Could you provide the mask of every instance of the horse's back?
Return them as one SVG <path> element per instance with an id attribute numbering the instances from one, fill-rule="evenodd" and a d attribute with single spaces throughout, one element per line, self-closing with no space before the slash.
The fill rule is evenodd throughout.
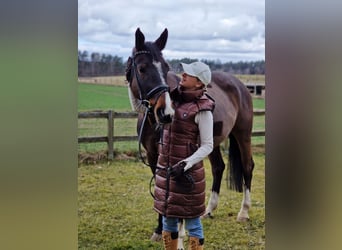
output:
<path id="1" fill-rule="evenodd" d="M 212 86 L 217 85 L 221 91 L 223 91 L 229 99 L 231 99 L 235 107 L 239 109 L 248 109 L 248 111 L 253 111 L 252 103 L 252 99 L 249 91 L 247 87 L 237 78 L 233 75 L 225 72 L 219 71 L 216 71 L 212 72 L 212 81 L 208 87 Z"/>

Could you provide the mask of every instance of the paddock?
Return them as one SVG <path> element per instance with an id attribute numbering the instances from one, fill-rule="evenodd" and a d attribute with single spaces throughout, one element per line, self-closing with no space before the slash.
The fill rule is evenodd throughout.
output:
<path id="1" fill-rule="evenodd" d="M 156 212 L 152 210 L 153 200 L 149 193 L 151 174 L 150 169 L 137 159 L 128 158 L 119 160 L 105 161 L 95 164 L 81 164 L 78 169 L 78 203 L 79 207 L 78 212 L 79 218 L 78 239 L 79 249 L 162 249 L 162 242 L 152 242 L 148 239 L 156 223 Z M 236 223 L 236 216 L 240 206 L 242 194 L 228 190 L 225 178 L 222 185 L 219 205 L 213 219 L 202 219 L 206 240 L 206 249 L 265 249 L 265 153 L 254 152 L 255 164 L 256 164 L 253 181 L 253 194 L 252 207 L 250 211 L 250 220 L 245 223 Z M 210 164 L 207 158 L 204 162 L 207 180 L 206 185 L 207 200 L 209 198 L 212 179 Z M 227 161 L 227 155 L 224 160 Z"/>

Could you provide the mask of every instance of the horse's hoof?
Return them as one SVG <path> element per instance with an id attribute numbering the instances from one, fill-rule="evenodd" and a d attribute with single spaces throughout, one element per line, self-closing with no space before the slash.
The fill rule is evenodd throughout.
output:
<path id="1" fill-rule="evenodd" d="M 211 215 L 210 211 L 209 213 L 207 213 L 202 216 L 201 215 L 201 219 L 205 219 L 208 218 L 212 219 L 215 218 Z"/>
<path id="2" fill-rule="evenodd" d="M 184 250 L 183 242 L 180 243 L 178 238 L 178 241 L 177 250 Z"/>
<path id="3" fill-rule="evenodd" d="M 150 240 L 156 242 L 158 242 L 162 240 L 162 235 L 160 234 L 158 234 L 154 232 L 153 235 L 152 235 Z"/>
<path id="4" fill-rule="evenodd" d="M 242 223 L 250 221 L 249 220 L 249 218 L 247 217 L 237 217 L 236 221 L 237 219 L 237 222 L 242 222 Z"/>

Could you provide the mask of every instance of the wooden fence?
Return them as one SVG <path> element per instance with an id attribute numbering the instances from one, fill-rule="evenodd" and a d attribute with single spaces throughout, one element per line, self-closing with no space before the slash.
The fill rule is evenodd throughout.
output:
<path id="1" fill-rule="evenodd" d="M 132 136 L 114 136 L 114 119 L 131 118 L 137 118 L 138 115 L 137 112 L 116 112 L 112 110 L 106 111 L 100 111 L 78 112 L 78 119 L 87 119 L 100 118 L 107 119 L 108 128 L 107 131 L 107 135 L 105 136 L 82 137 L 78 137 L 78 143 L 88 143 L 103 142 L 107 142 L 108 148 L 108 159 L 112 160 L 114 156 L 114 141 L 138 141 L 138 135 Z M 252 131 L 252 136 L 265 136 L 265 131 L 263 130 Z M 254 112 L 254 116 L 260 116 L 265 115 L 265 110 L 256 109 Z"/>

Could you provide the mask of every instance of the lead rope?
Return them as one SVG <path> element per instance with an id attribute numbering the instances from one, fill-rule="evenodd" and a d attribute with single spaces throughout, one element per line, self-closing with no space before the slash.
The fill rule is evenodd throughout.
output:
<path id="1" fill-rule="evenodd" d="M 140 128 L 138 138 L 138 149 L 140 158 L 145 165 L 151 167 L 153 167 L 145 161 L 142 155 L 141 144 L 142 132 L 144 128 L 147 116 L 150 111 L 151 107 L 148 105 L 147 107 L 146 105 L 146 109 L 144 114 L 143 121 Z"/>
<path id="2" fill-rule="evenodd" d="M 146 108 L 143 119 L 139 132 L 138 139 L 138 147 L 139 155 L 141 160 L 145 165 L 150 167 L 151 168 L 155 166 L 152 166 L 148 163 L 147 163 L 142 155 L 141 143 L 142 133 L 144 128 L 148 113 L 150 112 L 152 106 L 144 104 L 146 105 Z M 152 191 L 153 180 L 155 179 L 155 175 L 152 175 L 151 180 L 150 178 L 149 189 L 150 194 L 155 200 L 155 197 Z M 156 165 L 156 172 L 158 168 Z"/>
<path id="3" fill-rule="evenodd" d="M 146 162 L 143 156 L 142 157 L 141 142 L 142 132 L 145 125 L 145 124 L 147 117 L 149 111 L 150 113 L 150 106 L 147 106 L 147 107 L 144 114 L 143 121 L 140 128 L 138 138 L 138 147 L 139 155 L 141 160 L 145 165 L 150 167 L 151 169 L 152 167 L 152 166 Z M 155 197 L 153 193 L 152 192 L 152 183 L 155 178 L 155 175 L 152 175 L 151 180 L 150 178 L 149 189 L 150 194 L 155 200 Z"/>
<path id="4" fill-rule="evenodd" d="M 155 168 L 157 172 L 158 166 L 152 166 L 148 163 L 145 160 L 142 155 L 141 144 L 142 133 L 144 128 L 148 113 L 151 112 L 152 107 L 150 103 L 147 99 L 143 99 L 142 96 L 142 88 L 141 84 L 140 79 L 137 72 L 137 66 L 135 61 L 135 57 L 140 54 L 152 54 L 148 51 L 139 51 L 135 53 L 132 61 L 133 65 L 133 73 L 135 76 L 138 84 L 139 94 L 140 100 L 142 100 L 142 104 L 146 106 L 146 109 L 144 114 L 143 121 L 141 125 L 138 137 L 138 146 L 139 154 L 140 158 L 145 165 L 151 167 L 149 168 L 155 167 Z M 163 92 L 168 91 L 169 87 L 165 86 L 161 85 L 163 86 L 158 86 L 154 88 L 147 93 L 147 97 L 152 96 L 158 93 L 157 100 Z M 150 184 L 150 193 L 154 200 L 156 198 L 155 197 L 152 192 L 152 183 L 154 178 L 155 180 L 155 174 L 151 177 Z"/>

